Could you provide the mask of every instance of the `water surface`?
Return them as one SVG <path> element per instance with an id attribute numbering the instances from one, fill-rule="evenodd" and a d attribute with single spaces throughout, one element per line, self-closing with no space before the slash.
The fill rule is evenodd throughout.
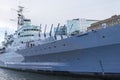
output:
<path id="1" fill-rule="evenodd" d="M 38 73 L 27 72 L 12 70 L 0 68 L 0 80 L 102 80 L 100 79 L 86 78 L 77 77 L 67 76 L 61 76 L 59 75 L 60 76 L 56 75 L 51 75 L 45 74 L 47 75 Z"/>

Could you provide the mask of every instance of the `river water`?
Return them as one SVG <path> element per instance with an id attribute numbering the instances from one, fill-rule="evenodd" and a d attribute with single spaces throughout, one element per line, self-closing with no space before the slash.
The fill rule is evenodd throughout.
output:
<path id="1" fill-rule="evenodd" d="M 0 68 L 0 80 L 100 80 L 102 79 L 97 79 L 83 78 L 78 77 L 66 76 L 62 76 L 52 75 L 48 75 L 37 73 L 27 72 L 12 70 Z"/>

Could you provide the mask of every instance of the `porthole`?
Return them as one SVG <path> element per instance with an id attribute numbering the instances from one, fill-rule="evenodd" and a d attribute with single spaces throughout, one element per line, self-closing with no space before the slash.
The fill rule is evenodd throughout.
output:
<path id="1" fill-rule="evenodd" d="M 63 44 L 63 46 L 66 46 L 66 44 Z"/>
<path id="2" fill-rule="evenodd" d="M 53 47 L 56 48 L 56 46 Z"/>
<path id="3" fill-rule="evenodd" d="M 77 60 L 80 60 L 78 57 Z"/>
<path id="4" fill-rule="evenodd" d="M 102 38 L 105 38 L 105 36 L 102 36 Z"/>

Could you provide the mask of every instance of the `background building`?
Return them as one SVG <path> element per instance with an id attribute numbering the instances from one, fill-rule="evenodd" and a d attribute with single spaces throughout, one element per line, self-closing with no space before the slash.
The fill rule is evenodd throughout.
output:
<path id="1" fill-rule="evenodd" d="M 100 21 L 91 25 L 88 29 L 89 31 L 93 30 L 97 30 L 103 28 L 110 27 L 114 25 L 120 24 L 120 15 L 113 15 L 113 16 L 107 19 L 103 20 Z"/>

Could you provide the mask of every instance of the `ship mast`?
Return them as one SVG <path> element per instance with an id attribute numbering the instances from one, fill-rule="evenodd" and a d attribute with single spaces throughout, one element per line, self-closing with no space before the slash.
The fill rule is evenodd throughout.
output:
<path id="1" fill-rule="evenodd" d="M 19 6 L 17 7 L 19 8 L 17 12 L 18 12 L 18 25 L 17 29 L 19 29 L 23 24 L 24 26 L 24 21 L 23 8 L 25 7 Z"/>

